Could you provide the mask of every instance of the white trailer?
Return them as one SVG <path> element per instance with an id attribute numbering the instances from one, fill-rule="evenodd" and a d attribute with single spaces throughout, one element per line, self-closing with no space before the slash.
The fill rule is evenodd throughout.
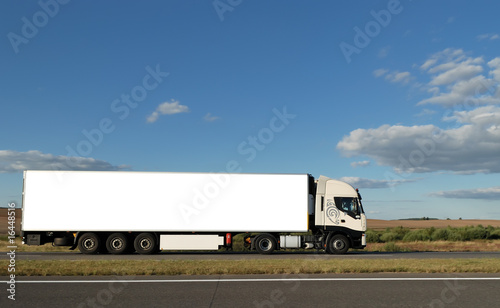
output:
<path id="1" fill-rule="evenodd" d="M 331 253 L 344 253 L 350 248 L 365 248 L 366 218 L 364 214 L 359 193 L 346 183 L 322 177 L 315 181 L 309 174 L 253 174 L 195 173 L 96 171 L 30 171 L 24 171 L 22 230 L 23 241 L 29 245 L 40 245 L 51 242 L 55 245 L 77 247 L 83 253 L 107 252 L 117 254 L 135 251 L 144 255 L 162 250 L 217 250 L 223 247 L 231 249 L 233 235 L 245 233 L 244 243 L 250 249 L 255 249 L 261 253 L 270 253 L 277 249 L 296 248 L 310 248 L 323 249 Z M 304 235 L 288 235 L 291 233 L 304 233 Z"/>

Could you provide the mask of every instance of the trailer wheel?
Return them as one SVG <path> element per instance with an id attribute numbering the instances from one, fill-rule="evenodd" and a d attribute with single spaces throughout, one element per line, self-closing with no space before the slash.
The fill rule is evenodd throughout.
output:
<path id="1" fill-rule="evenodd" d="M 81 253 L 86 254 L 94 254 L 98 252 L 100 248 L 101 244 L 100 238 L 94 233 L 83 233 L 85 234 L 81 235 L 78 241 L 78 247 Z"/>
<path id="2" fill-rule="evenodd" d="M 129 245 L 127 237 L 122 233 L 113 233 L 107 238 L 106 243 L 106 251 L 112 254 L 121 254 L 127 251 Z"/>
<path id="3" fill-rule="evenodd" d="M 346 253 L 349 248 L 349 240 L 343 235 L 338 234 L 334 236 L 333 236 L 329 239 L 327 243 L 326 252 L 332 254 L 342 254 Z"/>
<path id="4" fill-rule="evenodd" d="M 258 236 L 255 240 L 255 248 L 259 254 L 270 254 L 275 250 L 277 246 L 277 242 L 276 239 L 273 235 L 269 234 L 265 233 L 267 234 L 262 234 Z"/>
<path id="5" fill-rule="evenodd" d="M 157 246 L 156 239 L 154 235 L 150 233 L 141 233 L 135 238 L 134 243 L 134 247 L 137 253 L 142 254 L 151 254 L 157 251 Z"/>

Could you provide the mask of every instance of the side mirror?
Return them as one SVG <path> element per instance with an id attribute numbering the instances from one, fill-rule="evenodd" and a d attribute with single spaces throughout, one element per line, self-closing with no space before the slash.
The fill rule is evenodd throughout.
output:
<path id="1" fill-rule="evenodd" d="M 356 215 L 355 217 L 356 219 L 360 219 L 362 217 L 360 215 Z"/>

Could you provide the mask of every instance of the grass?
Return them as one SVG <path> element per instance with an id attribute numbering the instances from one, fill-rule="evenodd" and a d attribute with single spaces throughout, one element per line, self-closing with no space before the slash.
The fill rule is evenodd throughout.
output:
<path id="1" fill-rule="evenodd" d="M 217 275 L 260 274 L 319 274 L 334 273 L 338 274 L 351 273 L 500 273 L 500 259 L 476 259 L 379 259 L 368 262 L 364 259 L 306 260 L 276 259 L 254 260 L 235 260 L 231 261 L 223 260 L 143 260 L 129 261 L 109 260 L 93 261 L 89 260 L 69 261 L 35 261 L 17 260 L 16 265 L 16 276 L 84 276 L 107 275 Z M 0 265 L 0 276 L 7 275 L 7 261 L 1 260 Z"/>
<path id="2" fill-rule="evenodd" d="M 433 227 L 422 229 L 412 229 L 405 227 L 386 228 L 385 230 L 378 230 L 368 229 L 366 233 L 368 243 L 402 241 L 406 242 L 425 241 L 450 241 L 454 242 L 480 240 L 496 240 L 500 239 L 500 228 L 491 226 L 483 227 L 481 224 L 476 226 L 453 227 L 437 228 Z"/>

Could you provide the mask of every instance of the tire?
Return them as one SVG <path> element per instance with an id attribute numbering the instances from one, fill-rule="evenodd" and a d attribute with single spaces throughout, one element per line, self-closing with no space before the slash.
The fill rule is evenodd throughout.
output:
<path id="1" fill-rule="evenodd" d="M 338 234 L 333 236 L 329 239 L 327 243 L 326 252 L 330 254 L 345 254 L 348 250 L 350 248 L 350 244 L 348 238 L 343 235 Z"/>
<path id="2" fill-rule="evenodd" d="M 273 235 L 269 234 L 264 234 L 257 236 L 254 243 L 256 251 L 261 254 L 270 254 L 275 250 L 277 246 L 277 242 L 275 237 Z"/>
<path id="3" fill-rule="evenodd" d="M 94 233 L 85 233 L 79 238 L 78 243 L 78 247 L 81 253 L 86 254 L 94 254 L 98 252 L 100 250 L 101 246 L 101 242 L 99 237 Z"/>
<path id="4" fill-rule="evenodd" d="M 134 241 L 134 247 L 136 252 L 140 254 L 150 254 L 154 253 L 158 251 L 156 238 L 153 234 L 149 233 L 142 233 L 137 236 L 136 237 Z"/>
<path id="5" fill-rule="evenodd" d="M 121 233 L 113 233 L 107 238 L 106 243 L 106 250 L 111 254 L 120 254 L 124 253 L 128 251 L 129 242 L 127 237 L 125 234 Z"/>

